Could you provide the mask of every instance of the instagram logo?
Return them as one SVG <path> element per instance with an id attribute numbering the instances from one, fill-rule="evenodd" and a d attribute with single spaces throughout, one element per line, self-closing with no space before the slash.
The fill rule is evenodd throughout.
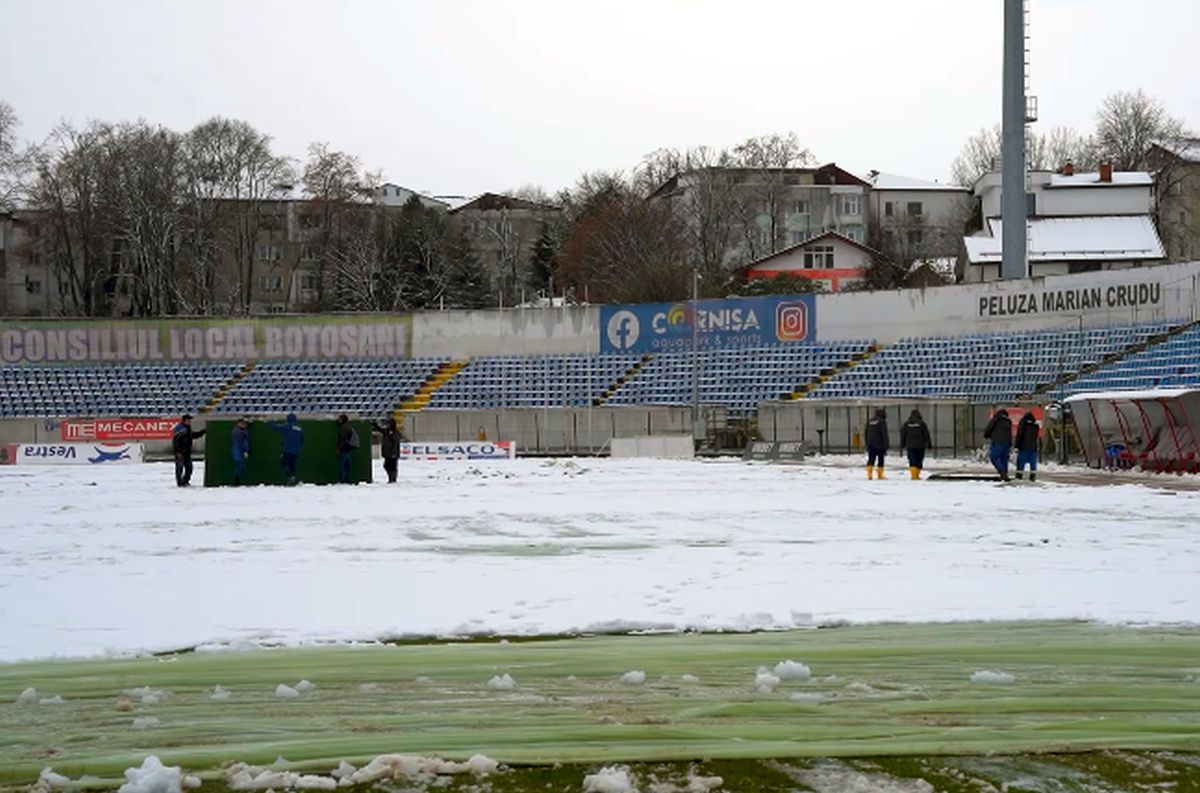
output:
<path id="1" fill-rule="evenodd" d="M 802 341 L 807 337 L 808 315 L 806 304 L 799 302 L 779 303 L 776 309 L 776 334 L 779 341 Z"/>

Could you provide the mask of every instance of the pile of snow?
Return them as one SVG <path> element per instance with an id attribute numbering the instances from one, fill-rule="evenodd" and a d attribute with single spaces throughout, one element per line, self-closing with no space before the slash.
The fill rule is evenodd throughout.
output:
<path id="1" fill-rule="evenodd" d="M 602 768 L 594 774 L 585 775 L 583 783 L 583 793 L 639 793 L 635 785 L 628 767 L 624 766 L 607 766 Z"/>
<path id="2" fill-rule="evenodd" d="M 135 729 L 146 729 L 150 727 L 157 726 L 160 722 L 159 718 L 152 716 L 148 716 L 144 717 L 134 717 L 132 724 Z"/>
<path id="3" fill-rule="evenodd" d="M 37 781 L 30 789 L 30 793 L 48 793 L 55 790 L 60 790 L 71 785 L 73 781 L 68 777 L 56 773 L 49 767 L 42 770 Z"/>
<path id="4" fill-rule="evenodd" d="M 29 686 L 20 693 L 14 702 L 18 705 L 27 705 L 38 704 L 39 700 L 39 696 L 35 688 Z"/>
<path id="5" fill-rule="evenodd" d="M 809 789 L 818 793 L 935 793 L 936 789 L 928 782 L 922 779 L 904 779 L 881 773 L 868 773 L 857 770 L 840 761 L 825 760 L 805 769 L 783 765 L 780 769 Z"/>
<path id="6" fill-rule="evenodd" d="M 621 675 L 620 682 L 630 685 L 641 685 L 645 683 L 646 677 L 646 672 L 639 670 L 631 670 Z"/>
<path id="7" fill-rule="evenodd" d="M 782 681 L 794 680 L 797 681 L 808 681 L 811 677 L 811 671 L 809 667 L 804 664 L 789 659 L 776 664 L 774 670 L 774 674 Z"/>
<path id="8" fill-rule="evenodd" d="M 54 696 L 39 698 L 39 705 L 52 705 L 65 704 L 65 700 L 59 695 L 52 695 Z"/>
<path id="9" fill-rule="evenodd" d="M 132 768 L 125 770 L 124 774 L 127 781 L 119 788 L 118 793 L 181 793 L 186 788 L 198 788 L 202 782 L 196 777 L 183 774 L 181 768 L 176 766 L 165 767 L 156 756 L 147 756 L 140 768 Z"/>
<path id="10" fill-rule="evenodd" d="M 316 688 L 315 684 L 312 683 L 306 679 L 303 679 L 294 686 L 295 690 L 301 693 L 306 693 L 310 692 Z"/>
<path id="11" fill-rule="evenodd" d="M 225 701 L 229 699 L 231 695 L 230 691 L 220 685 L 215 685 L 209 699 L 216 701 Z"/>
<path id="12" fill-rule="evenodd" d="M 168 696 L 169 692 L 147 686 L 143 686 L 137 688 L 126 690 L 125 694 L 144 705 L 152 705 L 157 704 Z"/>
<path id="13" fill-rule="evenodd" d="M 298 790 L 334 790 L 338 785 L 338 780 L 326 776 L 301 774 L 295 772 L 260 768 L 242 763 L 237 763 L 226 770 L 226 782 L 231 790 L 240 791 L 277 789 Z"/>
<path id="14" fill-rule="evenodd" d="M 511 690 L 516 687 L 516 683 L 513 677 L 507 673 L 500 676 L 494 676 L 487 681 L 487 687 L 498 690 Z"/>
<path id="15" fill-rule="evenodd" d="M 980 670 L 973 673 L 970 677 L 970 682 L 975 683 L 998 684 L 1006 684 L 1014 682 L 1015 677 L 1011 674 L 989 670 Z"/>
<path id="16" fill-rule="evenodd" d="M 470 774 L 481 777 L 497 773 L 499 766 L 498 762 L 481 754 L 474 755 L 464 762 L 447 761 L 440 758 L 396 754 L 378 756 L 360 770 L 343 761 L 333 773 L 337 780 L 338 786 L 342 787 L 391 779 L 426 780 L 445 775 Z"/>
<path id="17" fill-rule="evenodd" d="M 697 683 L 701 680 L 698 676 L 690 674 L 685 674 L 680 677 L 681 682 L 691 684 Z"/>
<path id="18" fill-rule="evenodd" d="M 823 701 L 827 696 L 818 692 L 795 692 L 789 695 L 789 700 L 797 702 L 816 703 Z"/>
<path id="19" fill-rule="evenodd" d="M 719 776 L 700 776 L 695 773 L 694 769 L 690 769 L 687 776 L 683 779 L 678 781 L 671 780 L 665 781 L 652 780 L 648 787 L 649 793 L 709 793 L 723 786 L 723 778 Z"/>
<path id="20" fill-rule="evenodd" d="M 301 693 L 294 688 L 282 683 L 277 685 L 274 693 L 277 698 L 288 699 L 298 698 Z"/>
<path id="21" fill-rule="evenodd" d="M 755 675 L 754 684 L 755 690 L 761 693 L 768 694 L 773 693 L 780 683 L 780 678 L 765 667 L 759 667 Z"/>

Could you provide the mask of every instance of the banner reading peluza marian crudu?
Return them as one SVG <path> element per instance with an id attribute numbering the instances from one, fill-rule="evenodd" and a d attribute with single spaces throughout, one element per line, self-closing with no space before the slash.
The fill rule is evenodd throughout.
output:
<path id="1" fill-rule="evenodd" d="M 355 317 L 146 320 L 24 320 L 0 322 L 0 364 L 195 361 L 238 361 L 286 359 L 391 358 L 411 355 L 411 316 L 364 315 Z"/>

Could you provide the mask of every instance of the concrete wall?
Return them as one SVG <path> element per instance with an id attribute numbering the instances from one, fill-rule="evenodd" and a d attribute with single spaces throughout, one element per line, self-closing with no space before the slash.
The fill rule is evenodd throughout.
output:
<path id="1" fill-rule="evenodd" d="M 537 454 L 583 454 L 606 453 L 613 438 L 631 438 L 667 435 L 691 434 L 692 422 L 689 407 L 606 407 L 573 409 L 464 411 L 428 410 L 405 415 L 403 434 L 408 440 L 422 442 L 476 440 L 482 435 L 488 440 L 510 440 L 516 442 L 518 455 Z"/>
<path id="2" fill-rule="evenodd" d="M 965 403 L 911 400 L 895 401 L 858 401 L 805 400 L 796 402 L 773 402 L 760 405 L 758 423 L 759 434 L 765 440 L 774 442 L 789 441 L 807 441 L 813 450 L 835 453 L 861 452 L 865 450 L 863 439 L 867 421 L 880 407 L 886 410 L 893 454 L 900 455 L 899 440 L 900 429 L 914 408 L 920 410 L 930 430 L 934 446 L 931 456 L 955 457 L 969 455 L 985 444 L 982 433 L 990 414 L 990 406 Z"/>
<path id="3" fill-rule="evenodd" d="M 911 336 L 957 335 L 1032 329 L 1063 329 L 1149 322 L 1185 322 L 1200 318 L 1200 262 L 1013 281 L 901 290 L 824 295 L 817 296 L 817 339 L 822 340 L 875 339 L 886 344 Z M 1084 309 L 1045 310 L 1045 295 L 1099 287 L 1102 299 L 1101 305 Z M 1134 306 L 1109 306 L 1109 298 L 1117 299 L 1116 288 L 1140 284 L 1156 285 L 1160 290 L 1157 304 Z M 1028 311 L 1032 301 L 1037 303 L 1037 311 Z"/>
<path id="4" fill-rule="evenodd" d="M 414 314 L 412 325 L 412 353 L 413 357 L 432 356 L 447 356 L 458 359 L 474 356 L 510 354 L 555 354 L 597 352 L 599 343 L 599 306 L 575 306 L 561 308 L 431 312 Z"/>

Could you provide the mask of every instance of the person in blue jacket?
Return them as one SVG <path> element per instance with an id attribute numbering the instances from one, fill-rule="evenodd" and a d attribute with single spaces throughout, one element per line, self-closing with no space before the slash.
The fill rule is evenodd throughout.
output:
<path id="1" fill-rule="evenodd" d="M 1009 482 L 1008 468 L 1013 436 L 1012 422 L 1006 409 L 1001 408 L 995 412 L 984 430 L 984 438 L 990 441 L 990 445 L 988 453 L 990 462 L 999 474 L 1002 481 Z"/>
<path id="2" fill-rule="evenodd" d="M 232 439 L 231 450 L 233 461 L 233 485 L 238 486 L 244 484 L 246 468 L 246 463 L 250 455 L 250 440 L 247 420 L 243 417 L 238 420 L 232 432 Z"/>
<path id="3" fill-rule="evenodd" d="M 294 413 L 289 413 L 284 422 L 272 422 L 268 426 L 282 435 L 282 442 L 280 463 L 283 469 L 285 480 L 288 485 L 294 485 L 297 481 L 297 472 L 298 457 L 304 442 L 304 433 Z"/>

